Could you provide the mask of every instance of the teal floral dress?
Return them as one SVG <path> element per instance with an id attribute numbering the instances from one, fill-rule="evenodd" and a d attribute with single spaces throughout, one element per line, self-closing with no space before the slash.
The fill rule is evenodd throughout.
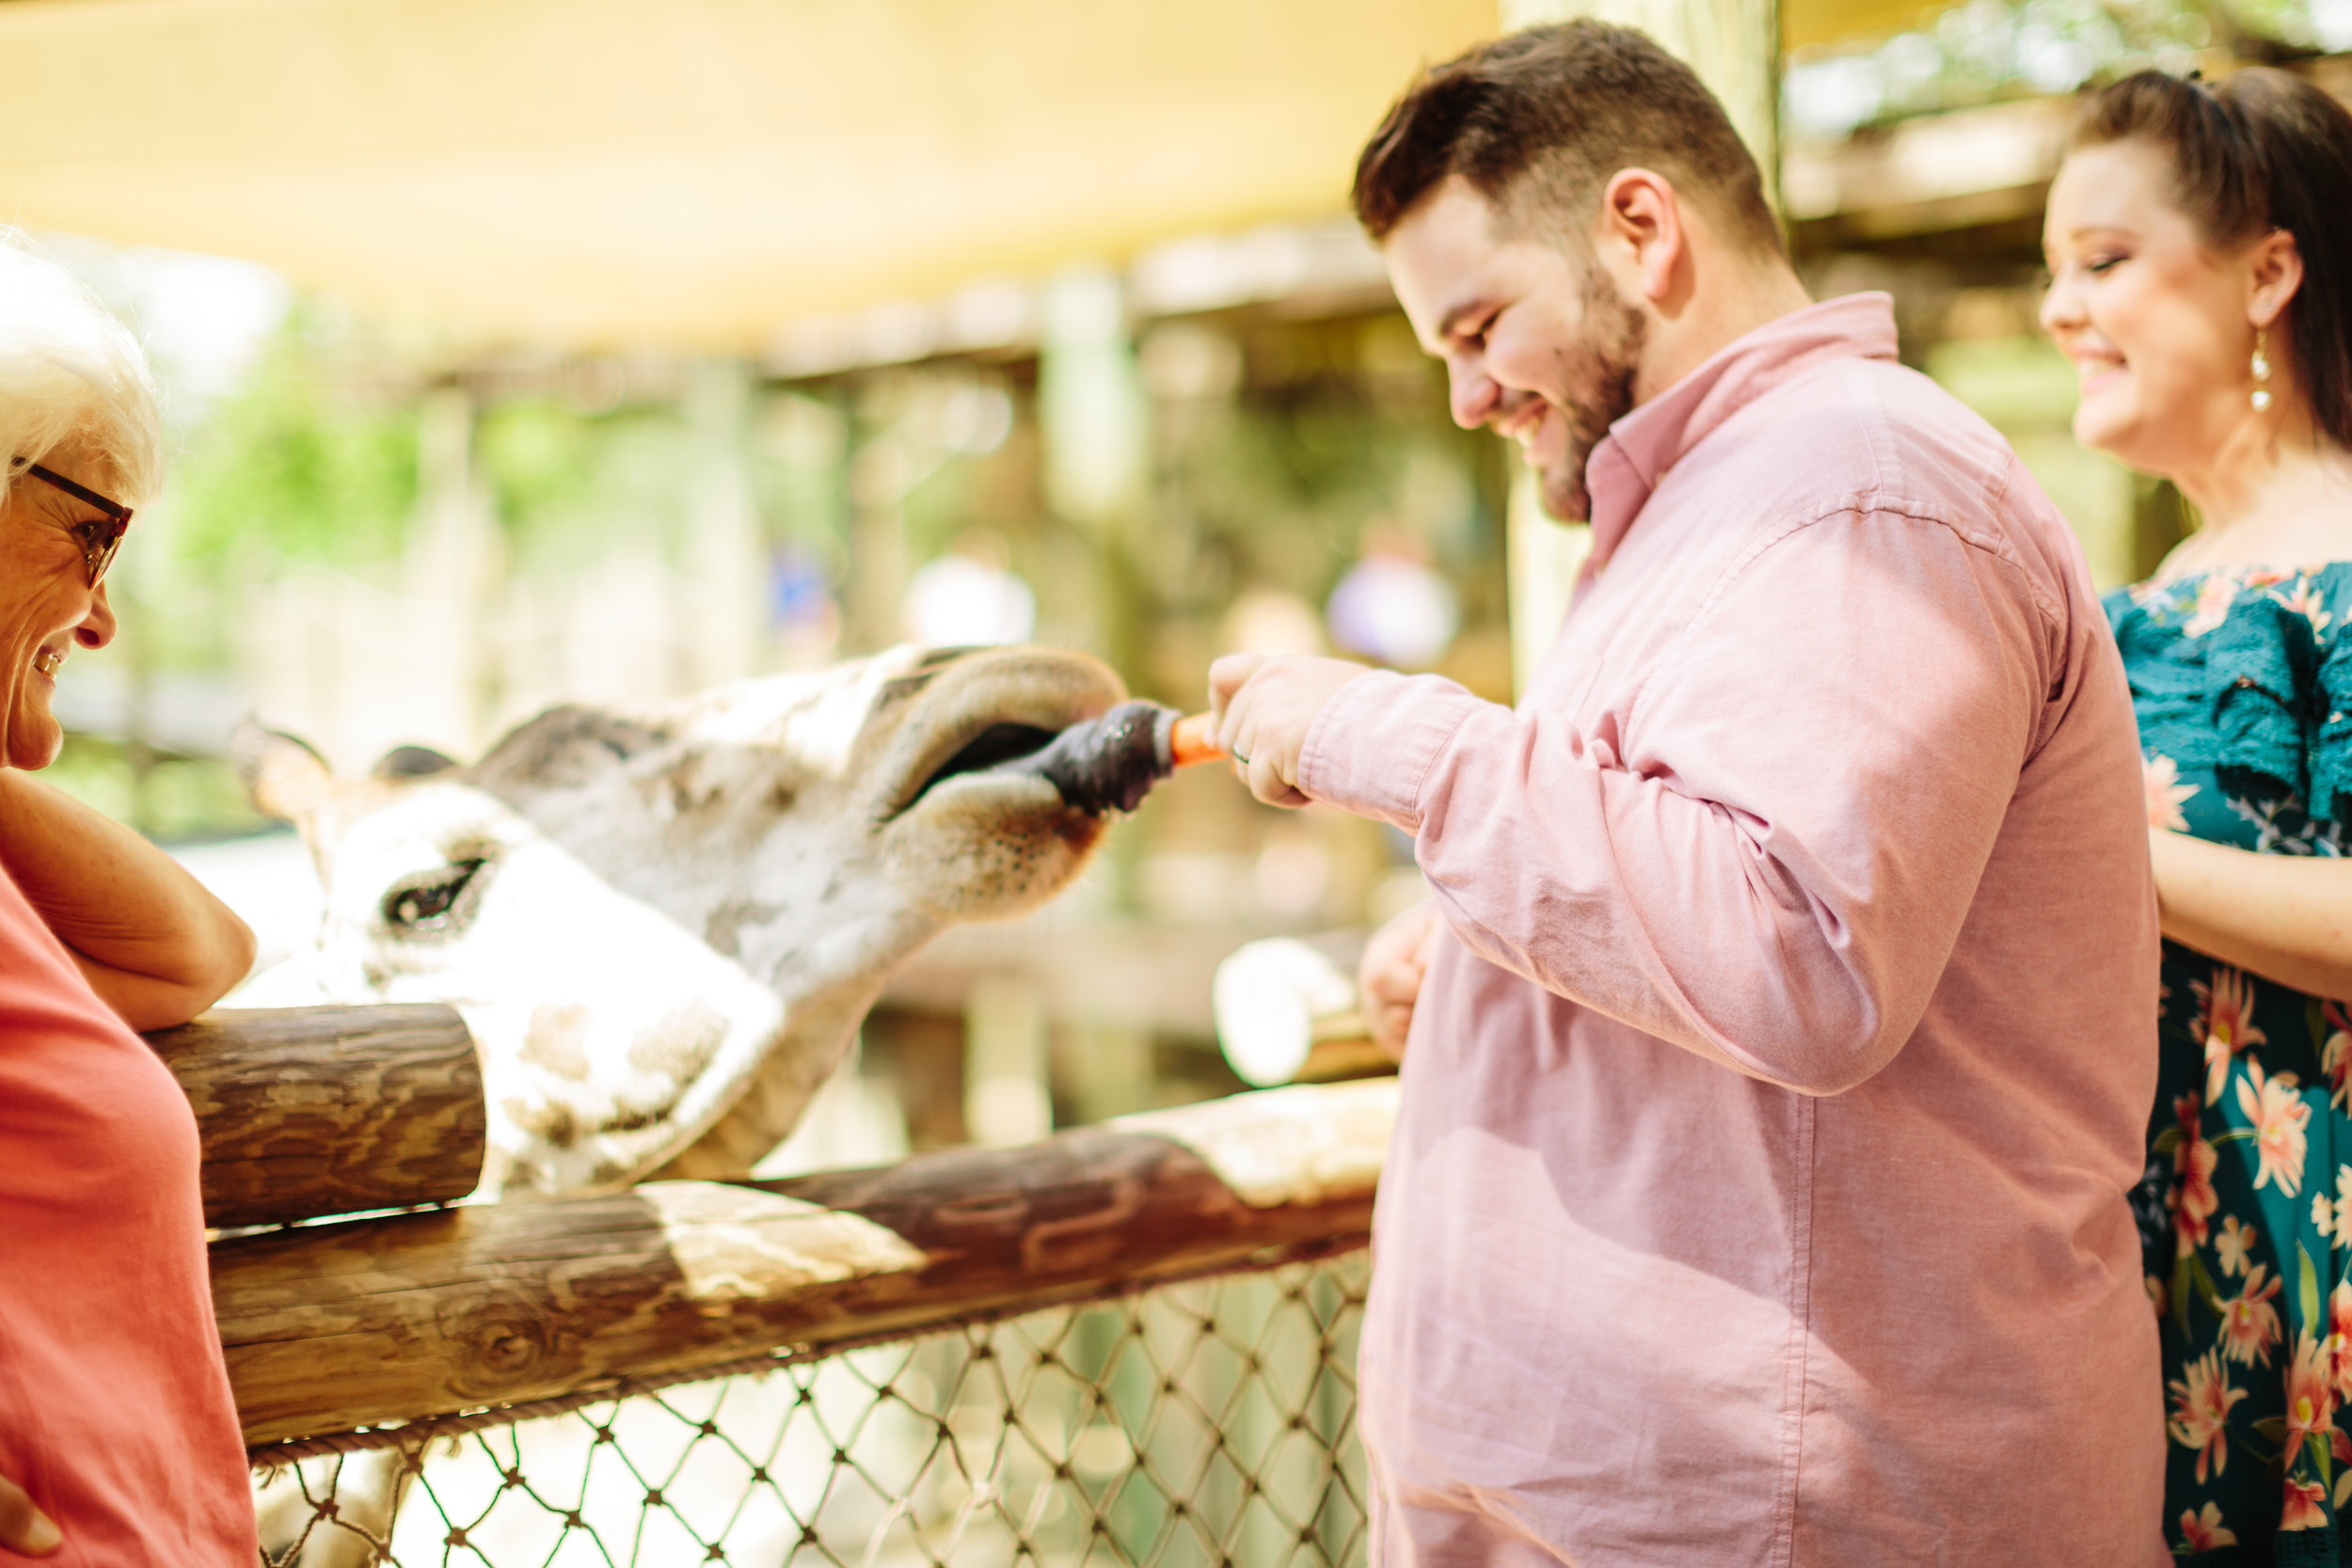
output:
<path id="1" fill-rule="evenodd" d="M 2352 1396 L 2352 1117 L 2347 1117 L 2347 1073 L 2352 1073 L 2352 1015 L 2342 1003 L 2299 992 L 2167 942 L 2163 954 L 2159 1090 L 2151 1123 L 2149 1169 L 2134 1198 L 2162 1334 L 2169 1422 L 2166 1533 L 2176 1557 L 2211 1564 L 2352 1563 L 2352 1412 L 2341 1408 Z M 2352 823 L 2352 562 L 2291 572 L 2239 568 L 2122 591 L 2106 601 L 2135 697 L 2151 824 L 2265 854 L 2343 856 Z"/>

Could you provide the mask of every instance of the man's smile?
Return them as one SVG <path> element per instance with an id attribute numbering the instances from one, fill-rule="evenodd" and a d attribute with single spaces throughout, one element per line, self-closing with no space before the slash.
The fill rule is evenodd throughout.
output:
<path id="1" fill-rule="evenodd" d="M 1506 406 L 1489 425 L 1496 435 L 1518 442 L 1523 448 L 1530 447 L 1540 431 L 1550 404 L 1539 394 L 1526 393 L 1518 404 Z"/>

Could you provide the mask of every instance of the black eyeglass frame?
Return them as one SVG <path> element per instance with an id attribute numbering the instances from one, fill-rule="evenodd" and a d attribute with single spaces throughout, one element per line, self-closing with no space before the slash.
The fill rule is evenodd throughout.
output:
<path id="1" fill-rule="evenodd" d="M 89 586 L 94 590 L 102 581 L 134 516 L 134 510 L 38 464 L 29 464 L 24 471 L 75 499 L 99 509 L 111 523 L 111 530 L 102 541 L 82 545 Z"/>

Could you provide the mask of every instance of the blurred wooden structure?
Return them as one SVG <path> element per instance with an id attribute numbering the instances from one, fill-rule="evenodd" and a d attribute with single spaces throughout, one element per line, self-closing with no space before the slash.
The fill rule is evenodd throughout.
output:
<path id="1" fill-rule="evenodd" d="M 1971 235 L 1974 248 L 2007 249 L 2038 260 L 2041 214 L 2078 103 L 2070 93 L 1930 115 L 1864 130 L 1836 145 L 1792 148 L 1782 166 L 1785 211 L 1801 252 L 1879 247 L 1899 252 L 1928 245 L 1950 254 L 1949 235 Z M 2293 67 L 2342 101 L 2352 102 L 2352 55 L 2302 60 Z"/>

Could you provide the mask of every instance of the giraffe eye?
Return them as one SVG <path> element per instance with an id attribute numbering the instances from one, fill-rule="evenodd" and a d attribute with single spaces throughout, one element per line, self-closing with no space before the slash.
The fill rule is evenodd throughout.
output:
<path id="1" fill-rule="evenodd" d="M 459 902 L 487 863 L 485 858 L 467 858 L 402 880 L 385 895 L 381 907 L 384 921 L 399 932 L 420 935 L 441 934 L 454 930 L 461 923 Z"/>

